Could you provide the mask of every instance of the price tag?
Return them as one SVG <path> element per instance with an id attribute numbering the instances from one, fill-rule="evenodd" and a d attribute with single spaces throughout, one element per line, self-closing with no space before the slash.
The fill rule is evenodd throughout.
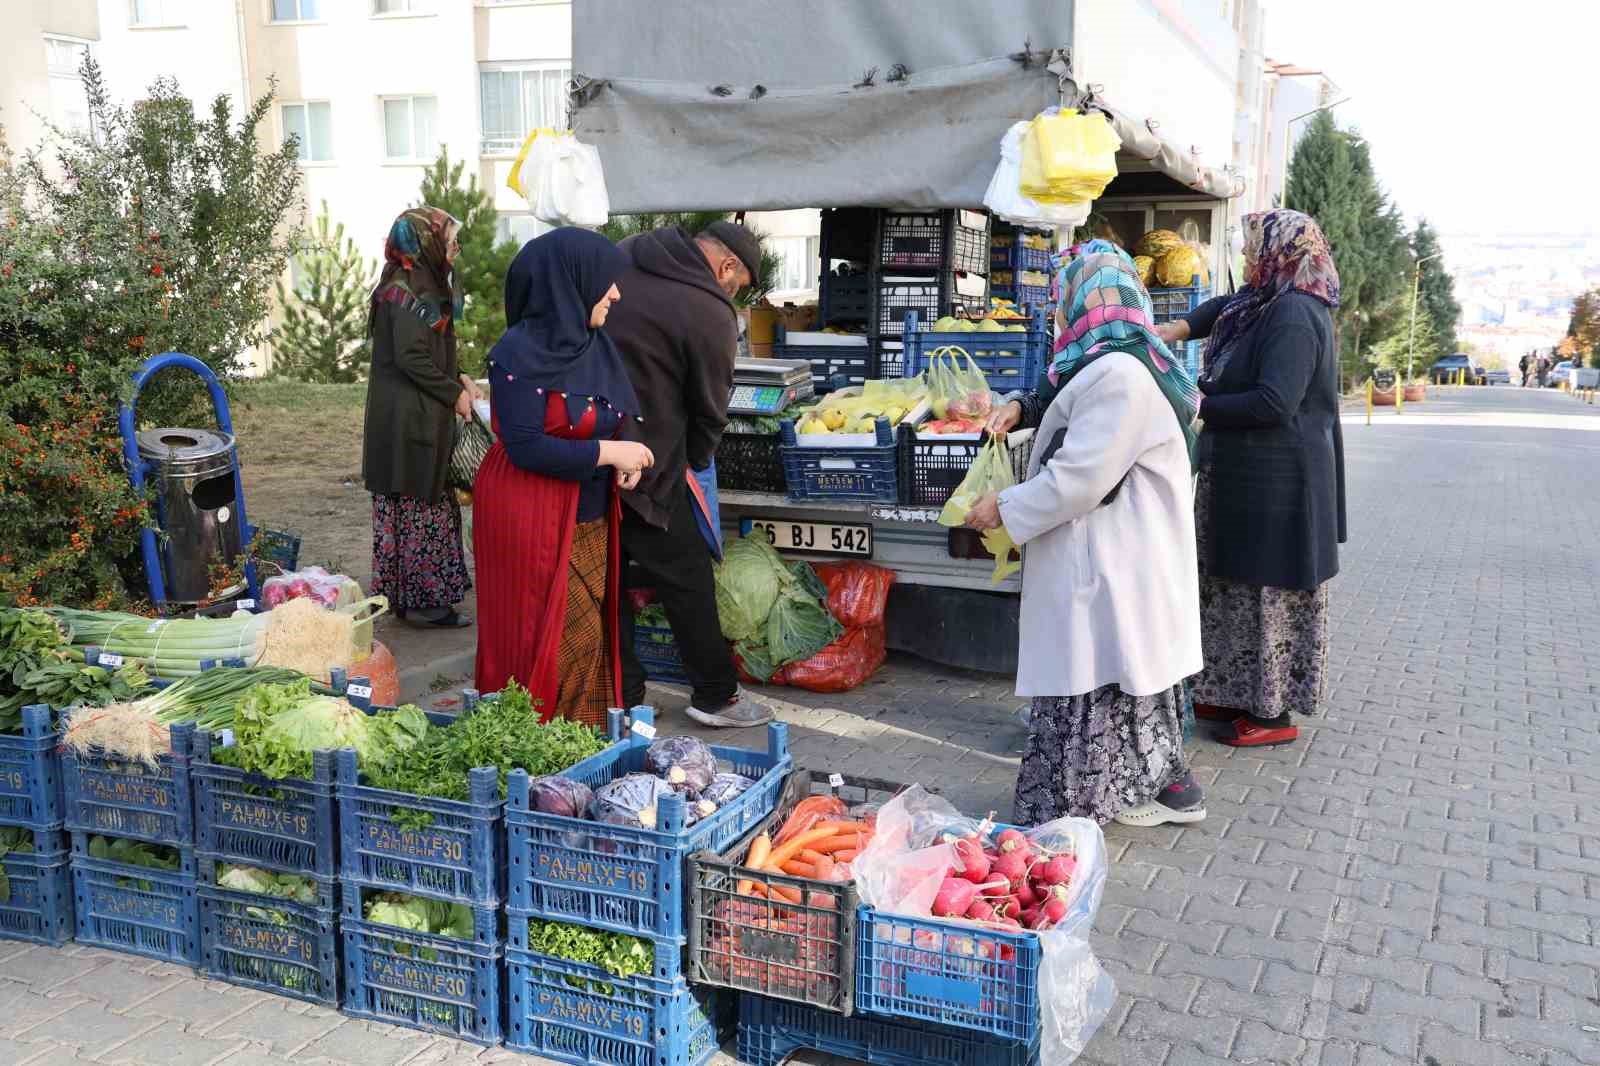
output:
<path id="1" fill-rule="evenodd" d="M 370 699 L 373 693 L 372 687 L 368 685 L 358 684 L 350 684 L 347 688 L 347 695 L 351 697 L 366 699 Z"/>
<path id="2" fill-rule="evenodd" d="M 166 620 L 158 620 L 153 622 L 147 627 L 146 634 L 153 634 L 166 625 Z"/>
<path id="3" fill-rule="evenodd" d="M 124 657 L 119 654 L 113 653 L 101 653 L 98 658 L 99 665 L 112 668 L 116 668 L 121 667 L 124 663 Z"/>
<path id="4" fill-rule="evenodd" d="M 256 601 L 252 598 L 244 598 L 236 601 L 236 607 L 240 610 L 253 610 L 256 606 Z"/>
<path id="5" fill-rule="evenodd" d="M 837 789 L 843 787 L 844 783 L 843 775 L 837 773 L 832 773 L 829 777 L 829 784 L 831 788 Z"/>
<path id="6" fill-rule="evenodd" d="M 631 732 L 636 735 L 648 741 L 653 740 L 656 736 L 656 730 L 654 726 L 650 724 L 642 722 L 634 722 L 631 727 Z"/>
<path id="7" fill-rule="evenodd" d="M 235 742 L 235 738 L 232 729 L 222 729 L 219 734 L 221 746 L 225 748 L 234 746 Z"/>

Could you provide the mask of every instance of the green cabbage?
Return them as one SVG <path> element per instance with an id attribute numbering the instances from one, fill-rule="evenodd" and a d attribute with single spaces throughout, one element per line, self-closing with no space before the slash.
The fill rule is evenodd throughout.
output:
<path id="1" fill-rule="evenodd" d="M 807 591 L 798 587 L 784 592 L 768 617 L 766 627 L 766 644 L 771 661 L 778 666 L 809 659 L 844 634 L 843 627 L 833 618 L 824 604 Z"/>
<path id="2" fill-rule="evenodd" d="M 308 679 L 289 684 L 255 686 L 240 703 L 235 714 L 235 745 L 214 751 L 219 762 L 276 779 L 294 778 L 305 779 L 312 777 L 312 752 L 325 749 L 355 748 L 364 769 L 384 765 L 396 755 L 415 746 L 429 728 L 427 718 L 417 707 L 409 705 L 372 715 L 355 708 L 342 698 L 313 694 Z"/>
<path id="3" fill-rule="evenodd" d="M 727 546 L 723 560 L 716 570 L 715 591 L 720 624 L 724 637 L 733 642 L 759 638 L 769 614 L 786 584 L 794 581 L 782 560 L 765 537 L 758 534 L 737 539 Z"/>

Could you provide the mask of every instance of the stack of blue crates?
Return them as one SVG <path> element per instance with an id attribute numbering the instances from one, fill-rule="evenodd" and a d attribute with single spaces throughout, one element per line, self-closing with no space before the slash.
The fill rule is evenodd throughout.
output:
<path id="1" fill-rule="evenodd" d="M 1051 264 L 1051 253 L 1046 249 L 1027 247 L 1023 240 L 1028 237 L 1049 237 L 1046 231 L 1024 229 L 996 221 L 991 228 L 991 296 L 1010 300 L 1019 307 L 1034 308 L 1048 305 Z"/>
<path id="2" fill-rule="evenodd" d="M 72 939 L 72 897 L 67 840 L 64 830 L 57 733 L 49 706 L 33 705 L 22 708 L 22 734 L 0 736 L 0 845 L 10 894 L 0 906 L 0 937 L 57 946 Z"/>
<path id="3" fill-rule="evenodd" d="M 172 752 L 160 756 L 154 765 L 105 753 L 62 751 L 61 772 L 65 826 L 70 835 L 76 941 L 192 967 L 199 963 L 200 947 L 190 765 L 193 726 L 181 723 L 170 728 Z M 128 853 L 118 850 L 120 840 L 143 853 L 156 852 L 177 858 L 173 868 L 158 868 L 124 861 Z M 95 838 L 104 838 L 108 846 L 99 846 Z"/>
<path id="4" fill-rule="evenodd" d="M 785 726 L 769 725 L 767 752 L 713 746 L 717 758 L 756 783 L 738 797 L 691 825 L 685 802 L 675 794 L 662 798 L 654 828 L 622 826 L 540 812 L 533 807 L 526 773 L 511 774 L 506 814 L 508 864 L 507 1047 L 569 1063 L 614 1066 L 699 1066 L 716 1052 L 718 999 L 712 990 L 691 987 L 684 977 L 683 954 L 687 938 L 687 861 L 702 848 L 728 846 L 771 813 L 791 766 Z M 637 937 L 651 945 L 655 963 L 651 973 L 619 978 L 601 969 L 538 953 L 528 933 L 529 923 L 557 922 Z M 656 733 L 649 708 L 634 708 L 629 739 L 562 774 L 593 789 L 643 769 L 645 754 Z"/>
<path id="5" fill-rule="evenodd" d="M 1154 321 L 1159 324 L 1186 316 L 1211 296 L 1210 291 L 1203 285 L 1199 276 L 1194 276 L 1190 286 L 1175 288 L 1154 288 L 1149 290 L 1154 312 Z M 1192 373 L 1198 374 L 1203 341 L 1188 341 L 1183 344 L 1179 353 Z"/>
<path id="6" fill-rule="evenodd" d="M 333 752 L 314 752 L 312 779 L 275 779 L 213 762 L 214 747 L 221 739 L 204 732 L 195 737 L 191 773 L 195 802 L 202 973 L 227 982 L 334 1007 L 339 1003 L 337 864 Z M 263 900 L 260 894 L 231 890 L 218 881 L 225 864 L 305 877 L 315 885 L 316 901 Z"/>
<path id="7" fill-rule="evenodd" d="M 347 748 L 335 754 L 344 982 L 341 1007 L 347 1015 L 429 1031 L 484 1045 L 499 1044 L 503 1032 L 499 909 L 504 889 L 503 805 L 496 768 L 480 767 L 469 773 L 469 798 L 462 801 L 425 797 L 379 789 L 362 783 L 356 752 Z M 374 893 L 392 892 L 470 908 L 474 932 L 471 940 L 419 932 L 367 921 L 365 908 Z M 467 693 L 466 711 L 476 705 L 476 693 Z"/>

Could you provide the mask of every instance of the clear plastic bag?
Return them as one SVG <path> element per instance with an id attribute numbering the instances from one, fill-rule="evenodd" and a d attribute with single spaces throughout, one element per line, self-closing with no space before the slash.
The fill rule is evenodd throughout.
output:
<path id="1" fill-rule="evenodd" d="M 980 448 L 967 473 L 947 501 L 938 519 L 940 524 L 949 527 L 961 526 L 975 503 L 988 492 L 1001 492 L 1017 483 L 1009 452 L 1004 443 L 993 437 Z M 985 548 L 996 561 L 990 582 L 996 585 L 1021 567 L 1011 557 L 1016 544 L 1003 525 L 982 532 L 980 539 Z"/>
<path id="2" fill-rule="evenodd" d="M 1022 139 L 1030 123 L 1019 122 L 1012 125 L 1001 140 L 1000 159 L 983 201 L 993 214 L 1019 225 L 1045 227 L 1076 227 L 1084 224 L 1090 216 L 1092 201 L 1087 199 L 1077 203 L 1043 203 L 1023 194 L 1020 189 L 1022 169 Z"/>
<path id="3" fill-rule="evenodd" d="M 1115 983 L 1097 961 L 1088 940 L 1104 889 L 1108 865 L 1103 835 L 1098 825 L 1089 819 L 1065 818 L 1020 833 L 1031 849 L 1071 858 L 1071 873 L 1066 888 L 1066 914 L 1047 929 L 1035 930 L 1042 947 L 1039 981 L 1042 1040 L 1039 1062 L 1069 1063 L 1076 1059 L 1108 1015 L 1115 999 Z M 882 911 L 930 919 L 933 902 L 945 877 L 963 869 L 955 841 L 975 835 L 990 847 L 1004 847 L 990 822 L 977 822 L 919 786 L 913 786 L 881 807 L 875 837 L 852 864 L 861 901 Z M 994 922 L 971 923 L 992 928 L 1014 928 Z M 967 919 L 938 919 L 959 924 Z"/>
<path id="4" fill-rule="evenodd" d="M 676 791 L 696 797 L 710 786 L 717 773 L 715 756 L 707 744 L 695 737 L 680 735 L 657 740 L 648 747 L 645 758 L 645 769 L 663 780 Z"/>
<path id="5" fill-rule="evenodd" d="M 330 609 L 347 606 L 360 600 L 362 595 L 359 583 L 346 575 L 330 573 L 320 566 L 313 566 L 268 578 L 262 584 L 262 605 L 271 608 L 296 598 L 309 598 Z"/>

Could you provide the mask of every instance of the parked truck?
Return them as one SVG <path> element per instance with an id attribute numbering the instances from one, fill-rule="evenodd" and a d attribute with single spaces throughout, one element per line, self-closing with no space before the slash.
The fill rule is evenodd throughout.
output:
<path id="1" fill-rule="evenodd" d="M 1156 300 L 1159 319 L 1183 314 L 1227 277 L 1235 178 L 1205 167 L 1157 133 L 1155 124 L 1117 110 L 1112 97 L 1089 92 L 1072 77 L 1073 4 L 1053 0 L 1004 0 L 979 10 L 954 0 L 826 6 L 789 0 L 705 0 L 693 6 L 635 4 L 628 0 L 589 0 L 574 7 L 573 131 L 599 149 L 614 213 L 718 210 L 734 212 L 873 207 L 907 211 L 980 209 L 1005 130 L 1050 106 L 1073 105 L 1104 112 L 1122 138 L 1118 175 L 1096 207 L 1096 218 L 1130 244 L 1150 229 L 1190 229 L 1209 250 L 1207 276 Z M 786 493 L 759 493 L 719 487 L 721 518 L 727 536 L 764 531 L 782 553 L 799 558 L 864 558 L 897 572 L 887 617 L 889 646 L 949 665 L 1005 673 L 1015 669 L 1019 576 L 992 584 L 993 562 L 967 533 L 937 524 L 939 508 L 886 501 L 795 500 Z"/>

